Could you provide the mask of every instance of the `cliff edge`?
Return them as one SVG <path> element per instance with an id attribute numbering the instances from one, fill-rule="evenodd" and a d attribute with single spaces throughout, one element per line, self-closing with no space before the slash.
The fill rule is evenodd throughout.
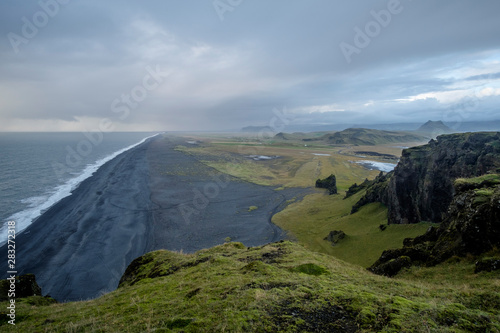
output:
<path id="1" fill-rule="evenodd" d="M 494 249 L 500 247 L 500 174 L 489 174 L 480 177 L 465 179 L 457 179 L 454 183 L 455 195 L 450 205 L 444 220 L 438 228 L 431 226 L 424 235 L 411 239 L 405 239 L 403 249 L 386 250 L 377 261 L 368 269 L 377 274 L 391 276 L 396 274 L 403 268 L 414 264 L 426 266 L 432 266 L 440 263 L 454 256 L 462 257 L 469 255 L 478 256 Z"/>
<path id="2" fill-rule="evenodd" d="M 476 177 L 492 172 L 500 172 L 500 132 L 479 132 L 477 133 L 467 133 L 443 135 L 425 145 L 404 150 L 400 161 L 395 170 L 386 188 L 387 194 L 381 196 L 388 208 L 388 224 L 404 224 L 425 221 L 438 223 L 443 221 L 455 193 L 454 179 Z"/>

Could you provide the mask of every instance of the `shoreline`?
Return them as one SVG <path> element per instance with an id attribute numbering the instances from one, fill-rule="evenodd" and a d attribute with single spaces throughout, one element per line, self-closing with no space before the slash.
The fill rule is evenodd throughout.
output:
<path id="1" fill-rule="evenodd" d="M 148 140 L 120 154 L 102 165 L 94 174 L 83 181 L 69 195 L 52 206 L 16 237 L 16 265 L 19 274 L 34 273 L 44 294 L 48 294 L 60 301 L 71 301 L 88 299 L 115 288 L 113 281 L 121 274 L 120 269 L 144 251 L 148 237 L 136 237 L 147 232 L 147 210 L 134 211 L 142 206 L 147 207 L 148 202 L 141 199 L 141 192 L 149 191 L 146 185 L 148 166 L 144 155 L 151 140 Z M 134 191 L 137 198 L 130 196 L 126 206 L 119 206 L 120 197 L 127 191 Z M 138 239 L 136 244 L 130 243 L 134 238 Z"/>
<path id="2" fill-rule="evenodd" d="M 122 153 L 104 164 L 90 177 L 86 179 L 67 197 L 55 204 L 16 237 L 18 275 L 34 273 L 44 295 L 48 294 L 61 302 L 91 299 L 116 289 L 123 272 L 132 260 L 148 252 L 159 249 L 192 252 L 223 243 L 227 237 L 251 247 L 285 239 L 285 233 L 270 220 L 286 200 L 305 194 L 309 190 L 302 188 L 276 191 L 272 188 L 244 182 L 236 178 L 219 173 L 186 154 L 173 149 L 184 141 L 177 137 L 156 136 Z M 201 205 L 196 206 L 197 194 L 215 186 L 219 184 L 217 195 L 213 191 Z M 183 209 L 190 206 L 195 210 L 187 220 Z M 213 176 L 220 176 L 218 183 Z"/>
<path id="3" fill-rule="evenodd" d="M 16 212 L 4 220 L 11 220 L 16 221 L 17 234 L 19 234 L 23 232 L 37 219 L 46 211 L 63 199 L 71 195 L 72 192 L 84 181 L 92 176 L 99 168 L 119 155 L 153 138 L 159 134 L 158 132 L 157 134 L 143 138 L 142 140 L 123 148 L 113 152 L 110 154 L 97 160 L 93 163 L 89 164 L 75 177 L 66 180 L 65 182 L 54 187 L 49 191 L 47 191 L 46 200 L 34 206 L 26 208 Z M 0 241 L 0 247 L 6 243 L 7 237 L 7 229 L 2 226 L 0 228 L 0 240 L 6 239 L 4 241 Z"/>

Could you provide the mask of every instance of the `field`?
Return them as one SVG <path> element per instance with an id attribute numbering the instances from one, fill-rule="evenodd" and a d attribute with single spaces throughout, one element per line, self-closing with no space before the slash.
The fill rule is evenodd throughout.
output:
<path id="1" fill-rule="evenodd" d="M 330 196 L 323 190 L 316 190 L 311 194 L 296 202 L 290 202 L 287 208 L 273 217 L 273 222 L 288 232 L 291 239 L 295 239 L 310 250 L 331 255 L 348 262 L 365 267 L 370 266 L 385 249 L 402 247 L 404 238 L 417 236 L 424 233 L 430 225 L 424 223 L 415 225 L 390 225 L 383 231 L 378 227 L 382 224 L 387 224 L 387 209 L 380 204 L 370 204 L 351 216 L 351 208 L 363 194 L 362 192 L 343 201 L 344 193 L 353 183 L 359 183 L 366 179 L 373 179 L 380 171 L 370 170 L 355 162 L 366 160 L 397 164 L 397 159 L 391 157 L 399 157 L 403 147 L 417 144 L 409 143 L 368 146 L 345 145 L 307 144 L 300 140 L 294 140 L 291 134 L 286 141 L 269 138 L 261 139 L 248 135 L 244 137 L 217 137 L 185 137 L 191 144 L 180 146 L 176 148 L 195 156 L 204 163 L 222 172 L 228 173 L 245 181 L 274 187 L 279 190 L 285 187 L 313 187 L 317 178 L 325 178 L 332 174 L 336 175 L 339 194 Z M 328 241 L 323 239 L 333 230 L 343 230 L 347 237 L 334 246 Z M 264 156 L 270 159 L 257 159 Z"/>
<path id="2" fill-rule="evenodd" d="M 360 146 L 346 145 L 305 144 L 300 141 L 284 141 L 269 139 L 258 139 L 250 137 L 232 137 L 228 138 L 216 137 L 186 137 L 186 141 L 195 142 L 197 144 L 179 146 L 178 149 L 197 156 L 203 162 L 219 170 L 253 183 L 281 187 L 312 187 L 318 178 L 325 178 L 332 173 L 336 175 L 339 191 L 345 191 L 354 183 L 373 178 L 377 175 L 379 171 L 367 169 L 356 162 L 370 160 L 388 163 L 397 163 L 397 157 L 401 154 L 403 145 Z M 357 151 L 380 153 L 394 155 L 396 158 L 391 159 L 360 155 Z M 264 160 L 254 160 L 252 156 L 267 156 L 273 158 Z"/>

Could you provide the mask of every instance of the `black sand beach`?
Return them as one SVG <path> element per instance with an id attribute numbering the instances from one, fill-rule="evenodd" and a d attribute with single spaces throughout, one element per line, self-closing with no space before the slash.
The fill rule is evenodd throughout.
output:
<path id="1" fill-rule="evenodd" d="M 218 172 L 197 161 L 193 156 L 174 150 L 177 145 L 185 144 L 182 138 L 158 136 L 120 155 L 100 168 L 94 175 L 83 182 L 71 195 L 53 206 L 16 238 L 16 263 L 18 274 L 35 273 L 44 294 L 49 294 L 59 301 L 72 301 L 93 298 L 115 289 L 122 274 L 133 259 L 147 252 L 158 249 L 181 250 L 185 252 L 191 252 L 223 243 L 227 236 L 250 247 L 284 239 L 282 230 L 270 222 L 272 215 L 284 206 L 286 200 L 306 194 L 307 189 L 289 189 L 277 191 L 272 188 L 248 183 Z M 2 263 L 1 270 L 6 273 L 6 263 Z M 0 253 L 7 253 L 6 246 L 2 246 Z"/>

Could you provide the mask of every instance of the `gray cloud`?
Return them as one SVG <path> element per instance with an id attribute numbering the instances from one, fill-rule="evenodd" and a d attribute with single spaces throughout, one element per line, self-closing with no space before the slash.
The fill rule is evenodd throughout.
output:
<path id="1" fill-rule="evenodd" d="M 470 76 L 465 79 L 471 81 L 478 80 L 485 80 L 500 79 L 500 72 L 496 72 L 498 73 L 493 73 Z"/>
<path id="2" fill-rule="evenodd" d="M 324 0 L 300 1 L 245 1 L 224 14 L 221 20 L 211 1 L 70 1 L 64 5 L 55 0 L 41 0 L 42 4 L 59 4 L 55 14 L 29 38 L 22 33 L 26 20 L 33 24 L 35 17 L 42 18 L 44 10 L 38 1 L 5 0 L 0 5 L 0 130 L 32 130 L 42 123 L 50 130 L 89 129 L 103 117 L 112 118 L 120 129 L 184 130 L 188 129 L 207 130 L 239 128 L 248 125 L 266 124 L 272 116 L 272 109 L 285 106 L 296 115 L 297 122 L 309 123 L 348 122 L 415 122 L 446 117 L 446 110 L 472 95 L 484 109 L 474 114 L 475 119 L 491 119 L 500 97 L 500 49 L 498 41 L 500 2 L 491 0 L 481 2 L 444 0 L 439 2 L 400 0 L 397 12 L 376 31 L 365 31 L 377 21 L 373 13 L 381 18 L 397 0 L 375 1 L 367 3 Z M 120 119 L 112 108 L 113 101 L 138 90 L 147 74 L 146 66 L 158 67 L 170 74 L 129 112 L 126 118 Z M 368 45 L 356 46 L 357 27 L 371 36 Z M 348 63 L 340 47 L 342 42 L 358 48 Z M 12 46 L 12 33 L 25 40 L 17 46 L 18 54 Z"/>

